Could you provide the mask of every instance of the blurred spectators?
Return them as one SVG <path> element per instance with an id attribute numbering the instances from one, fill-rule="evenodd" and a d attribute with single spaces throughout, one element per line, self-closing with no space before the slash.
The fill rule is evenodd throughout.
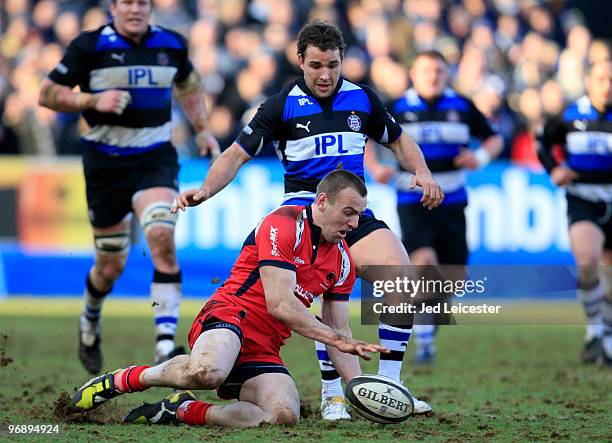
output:
<path id="1" fill-rule="evenodd" d="M 410 85 L 406 71 L 418 50 L 437 49 L 449 59 L 453 87 L 473 99 L 478 108 L 497 125 L 506 143 L 503 156 L 524 164 L 537 165 L 534 154 L 535 136 L 545 118 L 560 111 L 566 103 L 584 94 L 583 73 L 586 62 L 610 57 L 609 44 L 593 39 L 577 11 L 570 8 L 569 0 L 353 0 L 342 2 L 326 0 L 154 0 L 153 23 L 178 30 L 188 38 L 194 65 L 201 74 L 212 129 L 224 148 L 228 146 L 263 100 L 301 74 L 297 63 L 295 38 L 303 23 L 316 17 L 335 21 L 344 32 L 347 43 L 343 72 L 349 79 L 376 87 L 385 99 L 395 99 Z M 38 87 L 41 80 L 60 59 L 66 46 L 81 30 L 93 30 L 107 22 L 107 0 L 6 0 L 0 4 L 0 152 L 45 155 L 80 153 L 79 134 L 85 125 L 77 114 L 56 114 L 37 106 Z M 183 114 L 177 109 L 174 113 L 174 140 L 181 156 L 195 155 L 191 133 Z"/>

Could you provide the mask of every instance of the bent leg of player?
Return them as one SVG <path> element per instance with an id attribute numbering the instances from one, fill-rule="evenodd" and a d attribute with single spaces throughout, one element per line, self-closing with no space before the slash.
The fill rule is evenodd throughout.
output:
<path id="1" fill-rule="evenodd" d="M 83 412 L 96 408 L 108 400 L 122 394 L 142 391 L 154 386 L 161 387 L 167 387 L 184 390 L 195 389 L 207 390 L 214 389 L 221 385 L 230 372 L 240 351 L 241 345 L 241 338 L 236 331 L 224 328 L 205 330 L 197 339 L 190 355 L 179 355 L 159 365 L 153 367 L 145 366 L 133 366 L 124 369 L 120 369 L 93 379 L 84 384 L 74 395 L 69 407 L 76 412 Z M 180 404 L 175 401 L 166 406 L 174 407 L 174 413 Z M 144 418 L 151 420 L 156 414 Z"/>
<path id="2" fill-rule="evenodd" d="M 130 216 L 128 216 L 118 224 L 107 228 L 94 228 L 95 261 L 86 278 L 86 288 L 84 293 L 85 301 L 85 306 L 79 320 L 79 358 L 86 369 L 93 374 L 99 373 L 103 365 L 103 357 L 100 346 L 101 342 L 101 324 L 100 320 L 102 306 L 106 296 L 111 292 L 115 281 L 119 278 L 123 271 L 130 246 Z"/>
<path id="3" fill-rule="evenodd" d="M 186 351 L 181 347 L 175 347 L 175 337 L 182 292 L 181 288 L 182 276 L 178 265 L 174 240 L 174 228 L 177 218 L 177 214 L 170 214 L 170 208 L 177 193 L 174 189 L 163 187 L 154 187 L 137 192 L 133 198 L 133 206 L 144 232 L 151 254 L 154 267 L 154 273 L 151 288 L 151 296 L 155 311 L 156 337 L 156 345 L 155 362 L 160 363 Z"/>
<path id="4" fill-rule="evenodd" d="M 263 373 L 244 382 L 240 390 L 239 401 L 224 406 L 195 401 L 184 402 L 178 409 L 178 420 L 191 425 L 200 425 L 209 424 L 232 427 L 251 427 L 266 423 L 273 424 L 296 424 L 299 420 L 299 396 L 293 379 L 286 373 Z"/>
<path id="5" fill-rule="evenodd" d="M 376 266 L 388 266 L 392 269 L 408 271 L 410 262 L 405 249 L 399 240 L 390 229 L 378 229 L 369 233 L 351 246 L 350 250 L 356 265 L 357 275 L 369 282 L 376 280 L 380 270 Z M 390 353 L 380 355 L 379 368 L 379 374 L 392 378 L 399 382 L 403 358 L 412 330 L 412 324 L 409 317 L 405 317 L 401 325 L 390 325 L 381 321 L 379 328 L 379 337 L 382 344 L 390 349 Z M 414 413 L 418 414 L 430 412 L 432 408 L 427 403 L 414 398 Z"/>
<path id="6" fill-rule="evenodd" d="M 587 321 L 583 348 L 581 358 L 583 363 L 594 363 L 599 359 L 601 352 L 601 344 L 603 332 L 602 305 L 603 295 L 603 289 L 598 277 L 599 263 L 603 255 L 604 235 L 600 228 L 590 221 L 582 220 L 572 224 L 569 231 L 572 250 L 578 269 L 578 296 L 583 305 Z"/>

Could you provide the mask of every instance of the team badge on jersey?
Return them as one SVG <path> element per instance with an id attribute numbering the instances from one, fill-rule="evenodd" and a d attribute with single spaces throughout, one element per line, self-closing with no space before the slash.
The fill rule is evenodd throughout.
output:
<path id="1" fill-rule="evenodd" d="M 160 52 L 157 56 L 157 60 L 159 64 L 159 65 L 166 66 L 169 64 L 169 59 L 168 55 L 164 52 Z"/>
<path id="2" fill-rule="evenodd" d="M 353 114 L 352 114 L 348 117 L 347 122 L 350 129 L 357 132 L 361 129 L 361 120 L 357 115 Z"/>
<path id="3" fill-rule="evenodd" d="M 450 110 L 447 115 L 447 121 L 452 122 L 456 122 L 460 121 L 460 117 L 458 112 L 455 110 Z"/>

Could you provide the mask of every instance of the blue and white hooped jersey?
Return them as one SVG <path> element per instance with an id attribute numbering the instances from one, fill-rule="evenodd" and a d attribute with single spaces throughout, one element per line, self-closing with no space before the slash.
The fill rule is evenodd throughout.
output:
<path id="1" fill-rule="evenodd" d="M 82 91 L 96 93 L 111 89 L 129 91 L 132 100 L 121 115 L 87 110 L 82 114 L 91 128 L 82 138 L 85 143 L 99 152 L 114 156 L 136 155 L 150 151 L 170 142 L 172 129 L 171 118 L 172 91 L 173 83 L 185 80 L 193 69 L 188 57 L 186 40 L 179 34 L 157 26 L 150 26 L 140 45 L 118 34 L 111 23 L 91 32 L 82 33 L 72 41 L 62 60 L 48 76 L 55 83 L 71 87 L 79 85 Z"/>
<path id="2" fill-rule="evenodd" d="M 391 112 L 402 127 L 420 146 L 426 161 L 436 180 L 445 192 L 444 204 L 466 204 L 467 194 L 465 189 L 466 175 L 464 169 L 458 169 L 453 163 L 454 158 L 460 153 L 462 148 L 467 148 L 473 138 L 484 140 L 495 133 L 488 121 L 475 107 L 471 101 L 450 89 L 446 89 L 441 97 L 429 102 L 420 97 L 413 87 L 390 106 Z M 409 186 L 412 174 L 403 171 L 397 180 L 398 204 L 420 204 L 421 192 L 417 190 L 410 190 Z"/>
<path id="3" fill-rule="evenodd" d="M 379 97 L 369 88 L 340 78 L 336 91 L 328 98 L 316 99 L 303 80 L 297 80 L 262 104 L 249 124 L 241 132 L 236 141 L 249 155 L 256 156 L 270 140 L 285 169 L 285 200 L 293 198 L 312 198 L 319 182 L 325 175 L 339 167 L 352 172 L 363 178 L 364 174 L 363 157 L 368 136 L 383 144 L 395 141 L 401 135 L 401 129 L 386 111 Z"/>
<path id="4" fill-rule="evenodd" d="M 541 139 L 541 145 L 538 153 L 541 161 L 549 172 L 558 164 L 552 154 L 552 148 L 556 145 L 561 146 L 565 154 L 566 165 L 578 173 L 578 179 L 571 185 L 566 188 L 568 192 L 586 200 L 612 202 L 612 108 L 608 107 L 603 113 L 593 107 L 588 96 L 583 96 L 567 107 L 563 113 L 546 122 Z"/>

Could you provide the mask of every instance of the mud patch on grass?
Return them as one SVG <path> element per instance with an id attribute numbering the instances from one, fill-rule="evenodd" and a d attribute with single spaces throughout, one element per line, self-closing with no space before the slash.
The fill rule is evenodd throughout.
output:
<path id="1" fill-rule="evenodd" d="M 73 412 L 69 409 L 70 399 L 70 395 L 64 391 L 60 395 L 53 403 L 53 417 L 58 421 L 65 423 L 85 423 L 108 424 L 114 424 L 121 423 L 125 412 L 119 406 L 112 403 L 107 403 L 91 411 L 83 413 L 77 413 Z"/>

